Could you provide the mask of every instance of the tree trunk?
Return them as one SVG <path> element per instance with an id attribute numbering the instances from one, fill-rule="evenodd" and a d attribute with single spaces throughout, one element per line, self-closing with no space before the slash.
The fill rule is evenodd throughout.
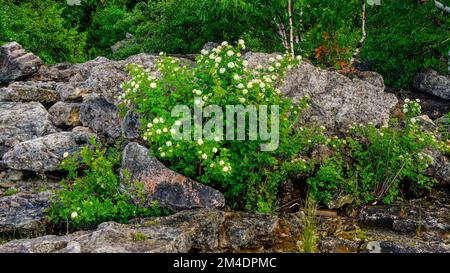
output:
<path id="1" fill-rule="evenodd" d="M 350 64 L 353 65 L 359 55 L 361 49 L 366 38 L 366 0 L 361 0 L 361 5 L 362 3 L 361 10 L 362 24 L 361 28 L 361 32 L 362 34 L 357 46 L 351 59 Z"/>
<path id="2" fill-rule="evenodd" d="M 445 6 L 445 5 L 438 1 L 435 1 L 435 5 L 437 9 L 441 10 L 449 14 L 450 14 L 450 8 L 449 6 Z"/>
<path id="3" fill-rule="evenodd" d="M 288 11 L 289 19 L 290 37 L 290 46 L 291 56 L 293 60 L 295 58 L 294 45 L 294 37 L 293 33 L 294 33 L 293 27 L 292 14 L 292 1 L 290 0 L 288 0 Z"/>

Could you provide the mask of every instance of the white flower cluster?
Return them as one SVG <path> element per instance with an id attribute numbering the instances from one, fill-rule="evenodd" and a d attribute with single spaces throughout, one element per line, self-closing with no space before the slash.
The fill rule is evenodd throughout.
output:
<path id="1" fill-rule="evenodd" d="M 158 78 L 155 76 L 149 75 L 150 69 L 144 69 L 140 66 L 135 64 L 130 64 L 129 67 L 133 75 L 130 80 L 126 82 L 121 84 L 121 89 L 123 93 L 119 95 L 118 99 L 122 102 L 129 106 L 131 103 L 133 98 L 137 96 L 142 87 L 147 87 L 151 89 L 158 89 Z"/>
<path id="2" fill-rule="evenodd" d="M 414 113 L 420 113 L 421 109 L 420 103 L 420 99 L 416 99 L 415 101 L 412 101 L 408 98 L 403 101 L 406 103 L 404 103 L 402 111 L 405 113 L 411 112 Z"/>

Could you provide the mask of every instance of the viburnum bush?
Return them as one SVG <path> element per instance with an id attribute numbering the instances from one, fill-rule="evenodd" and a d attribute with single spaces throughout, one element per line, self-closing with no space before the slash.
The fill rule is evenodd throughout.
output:
<path id="1" fill-rule="evenodd" d="M 363 125 L 351 125 L 346 138 L 331 138 L 326 141 L 329 147 L 336 152 L 322 163 L 314 177 L 309 178 L 307 182 L 310 191 L 316 200 L 326 203 L 330 201 L 334 194 L 338 191 L 353 195 L 357 204 L 364 204 L 381 201 L 388 204 L 394 201 L 408 184 L 412 184 L 415 188 L 428 189 L 436 183 L 435 179 L 427 176 L 425 172 L 432 160 L 431 156 L 423 152 L 425 148 L 437 149 L 445 152 L 448 148 L 448 144 L 436 138 L 434 133 L 424 130 L 418 123 L 417 118 L 421 113 L 420 101 L 410 101 L 408 98 L 403 106 L 404 119 L 401 123 L 396 119 L 392 119 L 389 124 L 377 129 L 373 124 Z"/>
<path id="2" fill-rule="evenodd" d="M 192 65 L 175 58 L 169 57 L 162 53 L 156 65 L 158 72 L 153 73 L 134 64 L 128 66 L 131 79 L 122 85 L 123 92 L 120 96 L 123 105 L 139 114 L 143 139 L 148 141 L 150 152 L 172 169 L 203 183 L 221 190 L 227 198 L 229 205 L 233 208 L 264 212 L 276 209 L 276 195 L 279 184 L 291 175 L 308 174 L 314 164 L 306 159 L 306 155 L 319 143 L 324 141 L 323 128 L 307 126 L 301 122 L 300 114 L 308 105 L 306 97 L 294 105 L 289 99 L 283 98 L 279 89 L 285 70 L 299 63 L 297 59 L 291 59 L 289 55 L 271 57 L 268 66 L 249 70 L 247 61 L 242 59 L 241 50 L 245 49 L 245 44 L 241 39 L 235 47 L 225 42 L 210 52 L 203 50 Z M 223 108 L 229 105 L 255 106 L 260 111 L 262 106 L 279 105 L 279 145 L 275 151 L 261 151 L 261 145 L 267 142 L 258 137 L 254 140 L 249 140 L 250 133 L 248 123 L 245 132 L 245 140 L 227 140 L 219 135 L 211 139 L 203 138 L 195 138 L 191 140 L 176 140 L 173 136 L 177 134 L 176 126 L 182 125 L 178 118 L 171 115 L 172 109 L 178 105 L 186 105 L 192 114 L 194 105 L 205 107 L 209 105 L 216 105 Z M 269 127 L 274 113 L 268 112 Z M 194 125 L 189 133 L 194 133 Z M 207 122 L 208 118 L 203 117 L 203 121 Z M 221 128 L 214 128 L 218 133 Z"/>

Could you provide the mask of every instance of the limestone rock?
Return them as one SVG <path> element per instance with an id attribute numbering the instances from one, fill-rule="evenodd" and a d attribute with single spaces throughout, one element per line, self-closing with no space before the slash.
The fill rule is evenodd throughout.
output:
<path id="1" fill-rule="evenodd" d="M 130 110 L 129 110 L 123 120 L 122 125 L 122 134 L 124 138 L 131 139 L 135 139 L 139 137 L 139 128 L 140 124 L 138 118 L 139 120 L 139 115 L 134 112 Z"/>
<path id="2" fill-rule="evenodd" d="M 294 215 L 287 215 L 279 216 L 264 214 L 258 215 L 244 214 L 231 212 L 227 213 L 210 208 L 183 211 L 170 216 L 146 219 L 137 223 L 123 224 L 108 222 L 100 224 L 96 230 L 77 232 L 63 236 L 45 236 L 32 239 L 16 240 L 0 245 L 0 253 L 176 253 L 236 251 L 240 249 L 259 249 L 271 246 L 278 243 L 283 244 L 294 241 L 293 238 L 297 238 L 301 229 L 301 219 Z"/>
<path id="3" fill-rule="evenodd" d="M 93 97 L 88 99 L 81 104 L 80 113 L 80 119 L 83 126 L 88 127 L 95 133 L 100 136 L 112 141 L 121 136 L 121 122 L 118 111 L 117 107 L 113 104 L 109 103 L 105 98 L 101 97 Z"/>
<path id="4" fill-rule="evenodd" d="M 49 110 L 50 118 L 55 126 L 59 126 L 63 125 L 64 126 L 72 126 L 70 127 L 81 125 L 80 116 L 80 110 L 81 104 L 77 103 L 58 102 L 52 106 Z"/>
<path id="5" fill-rule="evenodd" d="M 445 185 L 450 185 L 450 162 L 448 158 L 436 149 L 426 149 L 423 153 L 430 156 L 432 161 L 426 171 L 425 170 L 426 174 L 432 177 L 436 178 L 440 181 Z"/>
<path id="6" fill-rule="evenodd" d="M 121 175 L 123 188 L 128 192 L 130 182 L 136 181 L 142 183 L 144 187 L 144 191 L 147 202 L 153 201 L 157 201 L 159 206 L 169 208 L 174 211 L 204 207 L 215 208 L 222 208 L 225 204 L 224 196 L 220 192 L 177 173 L 167 168 L 154 157 L 150 157 L 147 149 L 136 143 L 130 143 L 125 147 L 123 155 Z M 125 171 L 128 175 L 131 181 L 126 181 Z"/>
<path id="7" fill-rule="evenodd" d="M 37 72 L 42 64 L 42 62 L 38 57 L 31 53 L 26 53 L 22 46 L 15 42 L 10 42 L 0 47 L 0 83 L 6 83 L 27 77 Z"/>
<path id="8" fill-rule="evenodd" d="M 14 146 L 15 147 L 3 155 L 3 160 L 9 168 L 16 170 L 26 170 L 40 173 L 50 171 L 54 171 L 58 169 L 61 161 L 64 157 L 64 153 L 72 153 L 78 150 L 82 146 L 88 144 L 90 135 L 85 133 L 65 132 L 61 132 L 23 142 Z"/>
<path id="9" fill-rule="evenodd" d="M 433 70 L 427 70 L 424 72 L 418 73 L 413 80 L 413 86 L 416 90 L 430 94 L 439 97 L 443 99 L 450 100 L 450 75 L 442 75 L 437 72 Z"/>
<path id="10" fill-rule="evenodd" d="M 450 232 L 450 198 L 447 194 L 443 194 L 434 197 L 431 201 L 423 204 L 419 203 L 410 202 L 400 205 L 390 205 L 392 206 L 383 205 L 371 206 L 361 212 L 359 216 L 359 221 L 365 224 L 380 227 L 384 227 L 401 234 L 415 233 L 419 227 L 424 231 L 440 233 Z"/>
<path id="11" fill-rule="evenodd" d="M 0 199 L 0 233 L 12 233 L 16 232 L 19 235 L 35 234 L 40 231 L 40 232 L 45 231 L 46 225 L 45 226 L 46 218 L 44 211 L 48 204 L 48 198 L 50 194 L 48 191 L 35 194 L 27 193 L 18 193 L 14 195 L 2 197 Z"/>
<path id="12" fill-rule="evenodd" d="M 224 225 L 226 229 L 219 237 L 221 248 L 237 249 L 243 246 L 250 248 L 257 248 L 266 245 L 270 245 L 274 243 L 276 239 L 275 235 L 279 219 L 277 215 L 264 214 L 232 213 L 227 215 Z"/>
<path id="13" fill-rule="evenodd" d="M 23 103 L 15 102 L 0 102 L 0 157 L 9 148 L 20 142 L 32 139 L 54 133 L 57 131 L 50 120 L 48 112 L 40 103 L 36 102 Z"/>
<path id="14" fill-rule="evenodd" d="M 42 66 L 37 73 L 33 75 L 32 79 L 36 81 L 46 81 L 63 82 L 67 82 L 74 76 L 79 73 L 81 65 L 80 64 L 60 63 L 61 64 L 46 65 Z"/>
<path id="15" fill-rule="evenodd" d="M 96 253 L 186 253 L 194 250 L 211 251 L 218 247 L 218 233 L 224 217 L 221 211 L 209 209 L 201 209 L 192 211 L 184 211 L 171 216 L 151 219 L 144 221 L 138 226 L 107 222 L 100 224 L 95 231 L 73 233 L 65 236 L 46 236 L 33 239 L 15 240 L 0 246 L 0 253 L 10 252 L 31 253 L 49 253 L 56 252 L 65 253 L 69 252 Z M 140 235 L 138 240 L 136 234 Z"/>
<path id="16" fill-rule="evenodd" d="M 26 82 L 16 82 L 12 83 L 6 88 L 0 89 L 0 101 L 24 102 L 28 102 L 35 101 L 40 102 L 44 104 L 51 104 L 57 102 L 60 98 L 59 94 L 56 90 L 56 83 L 52 82 L 37 82 L 30 81 Z"/>
<path id="17" fill-rule="evenodd" d="M 384 93 L 384 88 L 378 80 L 373 84 L 368 81 L 357 78 L 352 79 L 333 71 L 329 71 L 314 67 L 313 65 L 302 61 L 298 67 L 287 71 L 282 88 L 282 94 L 293 99 L 294 102 L 305 96 L 310 96 L 310 110 L 306 120 L 325 125 L 331 129 L 341 130 L 354 123 L 366 124 L 371 122 L 375 125 L 388 123 L 390 110 L 398 103 L 397 99 L 394 94 Z"/>

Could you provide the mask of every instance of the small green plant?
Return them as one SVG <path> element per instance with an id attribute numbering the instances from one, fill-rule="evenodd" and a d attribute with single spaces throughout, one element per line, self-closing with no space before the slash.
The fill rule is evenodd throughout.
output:
<path id="1" fill-rule="evenodd" d="M 314 200 L 314 199 L 308 196 L 304 202 L 302 211 L 303 211 L 305 215 L 303 228 L 301 236 L 301 240 L 297 244 L 300 251 L 304 253 L 315 253 L 317 250 L 317 221 L 316 217 L 317 205 Z"/>
<path id="2" fill-rule="evenodd" d="M 423 219 L 422 212 L 422 208 L 421 204 L 419 204 L 418 213 L 418 225 L 416 229 L 416 236 L 420 237 L 422 233 L 423 229 L 422 231 L 422 223 Z"/>
<path id="3" fill-rule="evenodd" d="M 132 240 L 135 241 L 144 241 L 148 239 L 148 236 L 147 236 L 141 232 L 137 231 L 132 234 Z"/>
<path id="4" fill-rule="evenodd" d="M 91 146 L 82 147 L 79 153 L 75 153 L 65 158 L 61 165 L 62 169 L 68 172 L 66 179 L 62 181 L 63 185 L 63 189 L 57 192 L 56 196 L 51 200 L 51 204 L 48 210 L 48 214 L 49 220 L 55 223 L 63 223 L 68 227 L 85 229 L 94 227 L 98 224 L 107 221 L 114 221 L 123 223 L 133 218 L 156 216 L 168 214 L 167 210 L 159 208 L 156 203 L 152 203 L 150 207 L 145 207 L 141 204 L 132 203 L 129 199 L 127 194 L 120 192 L 120 178 L 119 173 L 121 157 L 121 153 L 115 148 L 103 148 L 92 139 Z"/>
<path id="5" fill-rule="evenodd" d="M 437 122 L 439 132 L 443 140 L 445 140 L 449 141 L 450 139 L 450 112 L 441 117 L 438 121 L 438 124 Z"/>
<path id="6" fill-rule="evenodd" d="M 340 190 L 355 196 L 356 202 L 362 204 L 381 201 L 388 204 L 395 200 L 399 196 L 402 182 L 409 182 L 420 188 L 428 189 L 435 184 L 435 180 L 425 175 L 424 172 L 431 162 L 431 157 L 423 152 L 425 148 L 433 147 L 445 151 L 447 144 L 438 140 L 434 134 L 424 130 L 418 124 L 416 117 L 421 113 L 419 101 L 411 101 L 407 99 L 403 107 L 404 121 L 399 123 L 396 119 L 392 119 L 388 125 L 378 128 L 371 124 L 366 126 L 360 125 L 351 126 L 347 137 L 340 139 L 336 137 L 327 140 L 329 147 L 335 150 L 334 155 L 322 162 L 315 176 L 308 179 L 307 183 L 312 196 L 318 201 L 326 203 L 331 199 L 335 191 Z"/>
<path id="7" fill-rule="evenodd" d="M 17 189 L 11 188 L 9 188 L 7 189 L 3 192 L 4 197 L 5 196 L 10 196 L 15 194 L 19 192 Z"/>

